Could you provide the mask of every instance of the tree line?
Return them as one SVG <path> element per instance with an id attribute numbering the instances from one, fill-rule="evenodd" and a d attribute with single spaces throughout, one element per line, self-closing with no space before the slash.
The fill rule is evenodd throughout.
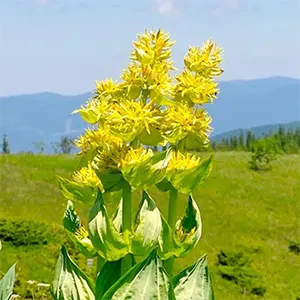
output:
<path id="1" fill-rule="evenodd" d="M 246 132 L 246 134 L 242 131 L 239 136 L 235 135 L 222 139 L 220 142 L 212 141 L 210 147 L 206 150 L 211 151 L 245 151 L 252 152 L 257 143 L 263 143 L 272 150 L 277 153 L 285 153 L 289 154 L 296 153 L 300 153 L 300 128 L 285 130 L 283 126 L 280 126 L 277 132 L 268 134 L 261 138 L 257 138 L 251 131 Z M 54 153 L 62 153 L 67 154 L 71 153 L 74 147 L 73 139 L 65 136 L 62 136 L 59 142 L 55 142 L 51 144 Z M 1 145 L 1 151 L 4 155 L 10 153 L 10 147 L 7 134 L 6 136 L 4 133 Z M 33 142 L 34 147 L 37 149 L 38 153 L 44 153 L 45 149 L 47 145 L 42 140 L 40 141 Z M 154 151 L 158 151 L 158 146 L 152 147 Z"/>
<path id="2" fill-rule="evenodd" d="M 255 147 L 257 143 L 265 143 L 266 147 L 271 149 L 275 152 L 280 153 L 285 153 L 289 154 L 296 153 L 300 153 L 300 128 L 298 127 L 295 129 L 290 129 L 286 130 L 283 126 L 280 126 L 277 132 L 270 133 L 258 139 L 250 130 L 245 135 L 242 131 L 239 136 L 234 135 L 227 138 L 223 138 L 220 142 L 212 141 L 211 146 L 211 150 L 216 151 L 245 151 L 252 152 Z"/>
<path id="3" fill-rule="evenodd" d="M 66 154 L 70 154 L 74 148 L 74 140 L 66 136 L 62 136 L 59 142 L 52 142 L 51 145 L 52 151 L 57 154 L 60 153 Z M 2 142 L 0 145 L 2 154 L 9 154 L 11 151 L 9 143 L 8 137 L 5 133 L 2 138 Z M 42 140 L 38 141 L 33 141 L 33 145 L 38 152 L 40 154 L 44 153 L 45 150 L 47 146 L 45 142 Z"/>

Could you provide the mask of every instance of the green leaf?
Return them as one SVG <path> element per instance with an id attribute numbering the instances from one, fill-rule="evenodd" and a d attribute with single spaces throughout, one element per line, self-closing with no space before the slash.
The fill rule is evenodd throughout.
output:
<path id="1" fill-rule="evenodd" d="M 81 226 L 81 222 L 79 217 L 74 209 L 74 205 L 73 205 L 72 201 L 68 200 L 67 205 L 67 207 L 64 214 L 63 221 L 64 228 L 73 233 L 75 233 Z"/>
<path id="2" fill-rule="evenodd" d="M 121 275 L 121 269 L 122 259 L 115 261 L 107 261 L 102 268 L 97 278 L 96 283 L 96 299 L 101 299 L 107 290 L 116 282 L 120 279 Z"/>
<path id="3" fill-rule="evenodd" d="M 16 264 L 14 264 L 8 271 L 1 280 L 0 283 L 0 300 L 10 300 L 13 293 L 14 284 L 15 278 L 15 268 Z"/>
<path id="4" fill-rule="evenodd" d="M 89 123 L 94 125 L 95 124 L 98 122 L 98 116 L 95 112 L 94 110 L 85 108 L 81 108 L 83 109 L 78 109 L 72 112 L 72 114 L 79 113 L 83 119 L 84 120 Z"/>
<path id="5" fill-rule="evenodd" d="M 88 164 L 88 162 L 92 161 L 97 154 L 98 153 L 98 149 L 96 147 L 85 151 L 85 152 L 75 155 L 80 158 L 76 167 L 77 170 L 81 169 L 82 167 L 86 167 Z"/>
<path id="6" fill-rule="evenodd" d="M 161 234 L 159 240 L 159 246 L 158 251 L 159 257 L 163 260 L 169 259 L 171 257 L 175 255 L 174 248 L 174 241 L 173 232 L 171 228 L 163 216 L 161 214 L 162 225 L 162 229 Z"/>
<path id="7" fill-rule="evenodd" d="M 172 187 L 172 185 L 165 177 L 164 179 L 156 184 L 156 186 L 160 191 L 165 192 L 169 191 Z"/>
<path id="8" fill-rule="evenodd" d="M 65 246 L 62 246 L 60 254 L 57 263 L 55 272 L 55 276 L 54 280 L 52 284 L 52 295 L 55 300 L 94 300 L 95 298 L 94 293 L 95 289 L 94 285 L 86 275 L 71 259 L 67 252 Z"/>
<path id="9" fill-rule="evenodd" d="M 202 225 L 200 212 L 199 208 L 197 204 L 191 194 L 189 197 L 188 204 L 186 209 L 185 214 L 181 219 L 176 222 L 175 229 L 175 235 L 174 233 L 175 241 L 175 257 L 183 257 L 190 251 L 194 248 L 199 241 L 201 237 L 202 229 Z"/>
<path id="10" fill-rule="evenodd" d="M 202 184 L 209 175 L 211 171 L 212 167 L 213 154 L 207 159 L 203 160 L 199 165 L 193 168 L 189 169 L 181 170 L 177 170 L 172 173 L 168 175 L 168 179 L 175 188 L 181 193 L 186 194 L 190 194 L 198 185 Z"/>
<path id="11" fill-rule="evenodd" d="M 122 232 L 122 211 L 123 203 L 123 199 L 122 197 L 117 208 L 113 215 L 112 220 L 113 218 L 113 223 L 115 227 L 118 232 Z"/>
<path id="12" fill-rule="evenodd" d="M 143 130 L 141 134 L 137 137 L 140 141 L 142 144 L 146 145 L 155 146 L 159 144 L 159 143 L 163 141 L 163 137 L 161 136 L 161 132 L 157 129 L 151 126 L 150 127 L 149 129 L 150 133 L 145 129 Z"/>
<path id="13" fill-rule="evenodd" d="M 160 215 L 160 212 L 152 198 L 144 190 L 141 203 L 135 219 L 135 227 L 134 234 L 132 240 L 131 250 L 134 255 L 147 255 L 158 243 L 162 228 L 162 223 Z"/>
<path id="14" fill-rule="evenodd" d="M 109 261 L 117 260 L 125 256 L 129 251 L 129 241 L 125 240 L 125 235 L 117 231 L 112 221 L 109 217 L 104 203 L 102 194 L 100 190 L 98 190 L 98 196 L 93 207 L 90 212 L 89 219 L 88 230 L 89 228 L 89 236 L 91 240 L 93 245 L 96 249 L 99 255 Z"/>
<path id="15" fill-rule="evenodd" d="M 210 276 L 207 263 L 206 254 L 199 259 L 192 265 L 186 268 L 177 275 L 173 276 L 172 281 L 174 288 L 176 299 L 185 300 L 214 300 L 214 295 Z"/>
<path id="16" fill-rule="evenodd" d="M 97 195 L 97 190 L 95 187 L 69 180 L 68 179 L 57 176 L 58 178 L 59 186 L 64 197 L 70 200 L 77 201 L 75 200 L 81 201 L 85 203 L 90 203 L 94 202 Z"/>
<path id="17" fill-rule="evenodd" d="M 171 158 L 171 153 L 168 149 L 167 151 L 157 153 L 145 161 L 135 165 L 129 165 L 122 168 L 122 172 L 125 179 L 132 187 L 137 188 L 141 187 L 145 190 L 149 189 L 152 186 L 159 182 L 164 178 L 166 169 L 169 162 Z"/>
<path id="18" fill-rule="evenodd" d="M 69 231 L 69 236 L 73 241 L 81 252 L 87 257 L 90 258 L 94 257 L 97 253 L 91 242 L 85 229 L 82 225 L 79 217 L 76 212 L 75 212 L 73 203 L 70 201 L 68 201 L 67 208 L 64 214 L 63 223 L 65 229 Z"/>
<path id="19" fill-rule="evenodd" d="M 110 134 L 111 134 L 125 141 L 126 142 L 131 142 L 138 136 L 142 129 L 142 127 L 141 126 L 136 128 L 131 128 L 128 132 L 122 131 L 118 128 L 115 128 L 111 126 L 108 130 L 109 130 Z"/>
<path id="20" fill-rule="evenodd" d="M 123 187 L 124 182 L 125 183 L 122 173 L 118 172 L 111 171 L 107 172 L 100 172 L 99 170 L 95 169 L 95 172 L 98 177 L 101 181 L 102 184 L 105 191 L 106 192 L 120 191 Z"/>
<path id="21" fill-rule="evenodd" d="M 194 150 L 200 151 L 207 147 L 208 146 L 207 142 L 203 141 L 203 137 L 197 134 L 193 133 L 189 133 L 180 143 L 182 143 L 185 150 L 190 151 L 196 151 Z"/>
<path id="22" fill-rule="evenodd" d="M 162 262 L 157 255 L 155 250 L 153 250 L 146 259 L 137 264 L 126 273 L 106 292 L 101 300 L 151 300 L 155 299 L 166 300 L 175 300 L 175 297 L 170 279 L 164 269 L 163 270 Z"/>

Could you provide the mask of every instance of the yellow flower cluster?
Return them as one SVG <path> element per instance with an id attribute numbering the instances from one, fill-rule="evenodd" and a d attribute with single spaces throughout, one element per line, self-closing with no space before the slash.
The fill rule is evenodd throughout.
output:
<path id="1" fill-rule="evenodd" d="M 190 154 L 189 153 L 185 154 L 178 152 L 174 152 L 173 151 L 172 156 L 167 168 L 167 173 L 179 170 L 182 170 L 191 169 L 199 165 L 199 164 L 201 160 L 198 156 Z"/>
<path id="2" fill-rule="evenodd" d="M 174 44 L 169 35 L 159 29 L 157 32 L 150 31 L 138 36 L 131 54 L 131 62 L 126 70 L 121 73 L 121 82 L 115 82 L 111 79 L 97 82 L 94 96 L 88 102 L 85 107 L 75 111 L 80 113 L 84 120 L 91 124 L 96 125 L 96 129 L 87 129 L 85 135 L 79 137 L 75 144 L 81 149 L 81 153 L 96 151 L 97 153 L 92 164 L 103 170 L 114 169 L 120 169 L 122 165 L 134 161 L 139 162 L 142 157 L 148 157 L 153 154 L 142 149 L 142 145 L 164 145 L 168 143 L 178 148 L 178 145 L 196 144 L 205 145 L 209 142 L 210 125 L 211 119 L 201 104 L 212 102 L 218 92 L 218 85 L 214 78 L 223 72 L 219 65 L 222 61 L 221 49 L 209 40 L 202 48 L 190 47 L 184 59 L 184 69 L 174 79 L 171 75 L 171 71 L 176 70 L 171 59 L 171 49 Z"/>
<path id="3" fill-rule="evenodd" d="M 87 167 L 82 167 L 79 171 L 75 171 L 72 177 L 75 182 L 86 184 L 90 184 L 99 188 L 102 189 L 102 184 L 101 182 L 95 173 L 94 169 L 92 168 L 91 163 L 90 164 L 89 162 Z"/>

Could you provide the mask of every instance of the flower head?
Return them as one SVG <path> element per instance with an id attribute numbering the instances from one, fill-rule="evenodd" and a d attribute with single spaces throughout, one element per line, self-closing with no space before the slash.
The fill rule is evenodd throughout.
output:
<path id="1" fill-rule="evenodd" d="M 211 121 L 211 117 L 208 116 L 207 112 L 203 109 L 197 109 L 191 108 L 186 105 L 178 105 L 169 107 L 165 115 L 165 119 L 163 125 L 163 134 L 167 141 L 172 144 L 182 140 L 190 135 L 194 135 L 200 139 L 205 144 L 208 140 L 208 136 L 212 128 L 209 125 Z"/>
<path id="2" fill-rule="evenodd" d="M 199 165 L 201 160 L 201 158 L 199 156 L 190 154 L 188 153 L 184 154 L 178 151 L 174 152 L 172 152 L 172 156 L 167 168 L 167 172 L 173 172 L 178 170 L 182 170 L 191 169 Z"/>
<path id="3" fill-rule="evenodd" d="M 148 160 L 148 159 L 154 155 L 152 150 L 150 149 L 145 149 L 141 147 L 136 149 L 130 148 L 122 161 L 122 167 L 131 165 L 135 165 L 143 162 Z"/>
<path id="4" fill-rule="evenodd" d="M 76 147 L 81 148 L 81 153 L 85 153 L 92 150 L 98 150 L 108 146 L 106 145 L 117 144 L 121 144 L 124 142 L 119 138 L 110 134 L 105 130 L 99 127 L 96 129 L 86 129 L 85 135 L 79 136 L 78 140 L 73 141 Z"/>
<path id="5" fill-rule="evenodd" d="M 74 172 L 73 176 L 72 176 L 74 181 L 76 182 L 99 187 L 101 189 L 103 189 L 101 181 L 99 179 L 95 173 L 91 165 L 91 162 L 89 162 L 87 167 L 83 167 L 78 171 Z"/>
<path id="6" fill-rule="evenodd" d="M 153 146 L 170 144 L 183 152 L 201 147 L 208 144 L 209 140 L 211 118 L 205 109 L 201 108 L 204 103 L 212 102 L 218 92 L 218 84 L 214 79 L 224 71 L 220 68 L 222 50 L 209 40 L 201 47 L 190 47 L 184 58 L 184 67 L 181 73 L 173 78 L 170 71 L 176 70 L 171 59 L 171 53 L 174 42 L 170 40 L 170 36 L 161 30 L 156 32 L 147 31 L 137 37 L 130 57 L 131 62 L 126 69 L 122 72 L 120 81 L 114 81 L 110 78 L 102 81 L 97 81 L 94 96 L 87 102 L 86 106 L 78 110 L 84 120 L 96 126 L 86 130 L 85 134 L 75 141 L 75 145 L 81 149 L 80 153 L 89 155 L 90 164 L 74 175 L 76 179 L 85 182 L 91 182 L 97 185 L 102 184 L 96 176 L 101 177 L 103 185 L 105 172 L 115 172 L 119 175 L 126 169 L 131 169 L 131 165 L 142 163 L 153 156 L 152 152 L 144 149 L 142 145 L 149 145 Z M 182 157 L 177 153 L 171 160 L 169 169 L 174 169 L 176 164 L 178 168 L 187 168 L 200 162 L 190 155 Z M 95 170 L 97 176 L 91 171 Z"/>

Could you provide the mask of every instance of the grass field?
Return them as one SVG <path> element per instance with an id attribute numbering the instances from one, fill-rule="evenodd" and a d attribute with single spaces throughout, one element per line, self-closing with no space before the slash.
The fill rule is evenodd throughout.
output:
<path id="1" fill-rule="evenodd" d="M 175 272 L 196 260 L 201 255 L 207 252 L 215 293 L 215 299 L 220 300 L 260 299 L 275 300 L 297 300 L 300 294 L 298 287 L 300 280 L 300 255 L 290 251 L 289 246 L 291 241 L 300 241 L 300 155 L 281 156 L 273 165 L 273 169 L 268 172 L 253 172 L 248 167 L 249 154 L 236 152 L 216 153 L 213 171 L 209 178 L 194 194 L 202 213 L 203 231 L 200 243 L 188 257 L 175 261 Z M 51 282 L 57 257 L 62 242 L 67 240 L 61 228 L 61 220 L 67 202 L 61 195 L 56 182 L 55 173 L 66 177 L 76 168 L 77 162 L 72 156 L 0 155 L 0 219 L 10 223 L 5 230 L 21 230 L 22 225 L 27 220 L 44 224 L 38 235 L 47 239 L 47 243 L 28 246 L 24 245 L 15 246 L 12 242 L 4 242 L 0 257 L 0 269 L 2 274 L 14 263 L 18 260 L 16 292 L 26 289 L 26 280 L 34 280 L 47 283 Z M 252 261 L 251 267 L 261 275 L 261 283 L 267 288 L 263 297 L 244 292 L 233 280 L 224 279 L 220 274 L 217 255 L 222 251 L 243 251 Z M 149 192 L 165 215 L 168 206 L 167 195 L 154 188 Z M 76 257 L 76 261 L 90 273 L 94 272 L 94 268 L 88 269 L 84 258 L 73 249 L 72 254 Z M 76 209 L 83 220 L 88 217 L 89 207 L 76 203 Z M 178 216 L 183 213 L 187 198 L 181 196 Z M 110 210 L 117 204 L 117 194 L 107 200 Z M 137 200 L 141 193 L 137 191 L 135 195 Z M 28 228 L 24 234 L 32 229 Z"/>

